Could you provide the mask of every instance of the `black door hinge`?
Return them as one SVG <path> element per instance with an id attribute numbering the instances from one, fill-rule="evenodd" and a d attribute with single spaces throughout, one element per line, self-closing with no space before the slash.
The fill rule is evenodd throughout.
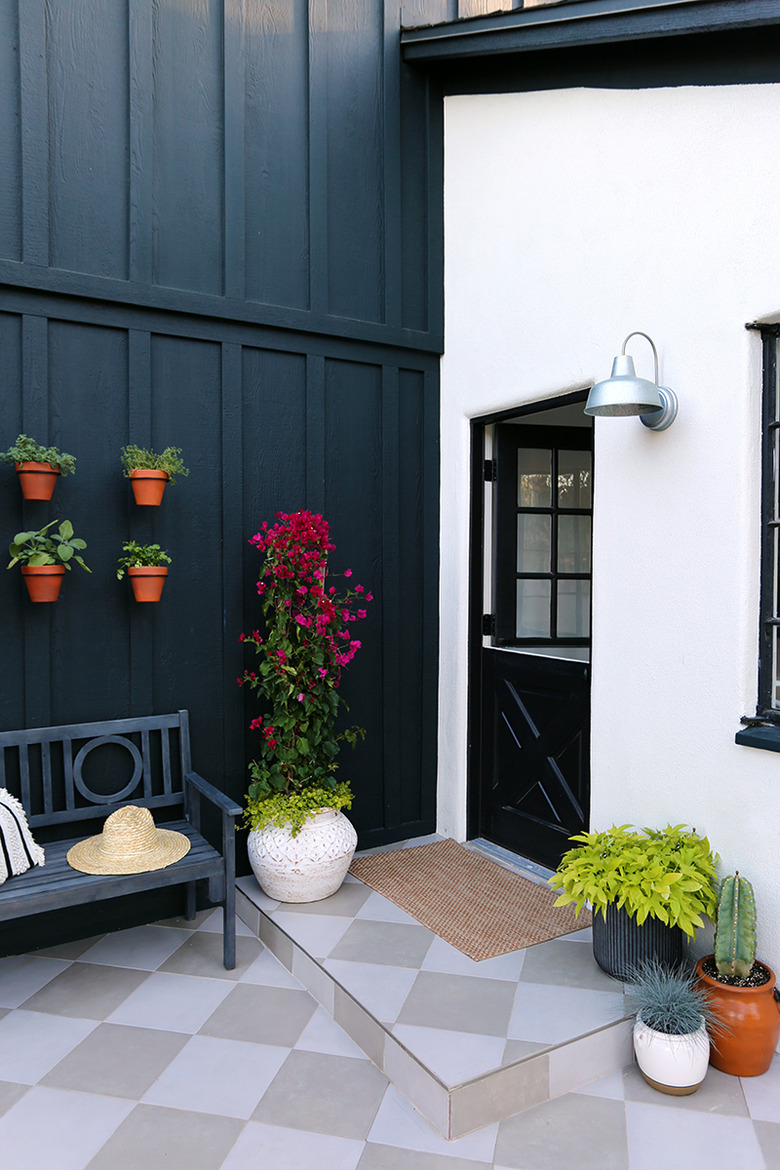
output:
<path id="1" fill-rule="evenodd" d="M 488 459 L 484 461 L 484 482 L 495 482 L 497 478 L 497 464 L 495 459 Z"/>
<path id="2" fill-rule="evenodd" d="M 494 636 L 496 626 L 495 619 L 495 615 L 491 614 L 484 614 L 482 621 L 482 632 L 483 636 Z"/>

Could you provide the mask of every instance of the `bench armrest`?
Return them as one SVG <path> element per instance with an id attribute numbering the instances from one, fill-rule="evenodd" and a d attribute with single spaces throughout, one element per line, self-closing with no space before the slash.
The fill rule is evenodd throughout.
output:
<path id="1" fill-rule="evenodd" d="M 222 811 L 226 816 L 235 817 L 242 815 L 244 810 L 219 790 L 195 772 L 188 772 L 185 776 L 185 782 L 194 788 Z"/>

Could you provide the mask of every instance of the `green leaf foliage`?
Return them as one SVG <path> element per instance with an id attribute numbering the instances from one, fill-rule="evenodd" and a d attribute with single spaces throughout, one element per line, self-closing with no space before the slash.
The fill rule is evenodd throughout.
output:
<path id="1" fill-rule="evenodd" d="M 28 462 L 47 463 L 58 468 L 63 476 L 69 473 L 75 473 L 75 457 L 52 446 L 46 447 L 24 434 L 20 434 L 10 448 L 5 452 L 0 454 L 0 461 L 13 464 Z"/>
<path id="2" fill-rule="evenodd" d="M 74 537 L 72 523 L 66 519 L 60 523 L 56 534 L 48 535 L 50 529 L 55 525 L 56 521 L 51 522 L 40 530 L 17 533 L 8 548 L 12 559 L 6 568 L 11 569 L 18 563 L 34 566 L 61 564 L 70 572 L 71 567 L 70 561 L 76 561 L 87 573 L 91 571 L 78 553 L 87 547 L 83 539 Z"/>
<path id="3" fill-rule="evenodd" d="M 125 556 L 118 559 L 117 579 L 121 580 L 128 568 L 144 566 L 151 567 L 163 564 L 171 564 L 171 558 L 166 551 L 161 549 L 159 545 L 155 544 L 143 545 L 131 540 L 124 543 L 122 547 Z"/>
<path id="4" fill-rule="evenodd" d="M 135 470 L 154 470 L 166 472 L 170 485 L 175 484 L 175 477 L 178 475 L 186 477 L 190 472 L 184 465 L 181 458 L 182 452 L 180 448 L 168 447 L 159 453 L 133 445 L 129 445 L 121 449 L 121 458 L 125 477 L 129 478 L 131 472 Z"/>
<path id="5" fill-rule="evenodd" d="M 549 884 L 562 892 L 554 905 L 575 904 L 577 914 L 588 903 L 605 917 L 607 905 L 611 903 L 623 908 L 640 924 L 650 917 L 672 926 L 679 926 L 689 937 L 695 937 L 696 928 L 703 925 L 703 916 L 713 917 L 716 904 L 715 859 L 708 841 L 683 825 L 669 826 L 661 830 L 637 830 L 628 825 L 613 826 L 607 831 L 578 834 L 569 839 L 579 844 L 564 855 L 556 873 Z"/>

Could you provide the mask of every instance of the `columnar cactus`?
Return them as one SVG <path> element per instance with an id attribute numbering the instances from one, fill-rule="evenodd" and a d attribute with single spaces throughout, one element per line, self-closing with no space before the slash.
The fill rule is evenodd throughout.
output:
<path id="1" fill-rule="evenodd" d="M 735 875 L 724 878 L 719 886 L 717 919 L 715 937 L 715 959 L 718 972 L 723 975 L 747 978 L 752 969 L 756 954 L 756 911 L 753 889 L 749 881 L 739 877 L 738 870 Z"/>

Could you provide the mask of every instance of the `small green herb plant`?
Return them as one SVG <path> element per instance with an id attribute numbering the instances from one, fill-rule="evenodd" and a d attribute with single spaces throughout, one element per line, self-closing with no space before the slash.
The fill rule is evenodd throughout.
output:
<path id="1" fill-rule="evenodd" d="M 245 825 L 251 829 L 261 830 L 270 825 L 288 825 L 292 836 L 297 836 L 308 817 L 328 807 L 338 811 L 351 808 L 352 794 L 348 783 L 340 782 L 334 788 L 316 787 L 304 788 L 287 794 L 279 793 L 261 798 L 245 797 Z"/>
<path id="2" fill-rule="evenodd" d="M 86 547 L 86 541 L 75 537 L 73 527 L 69 520 L 64 520 L 60 523 L 56 533 L 49 536 L 49 530 L 57 523 L 56 519 L 38 531 L 22 532 L 16 534 L 8 549 L 12 558 L 7 568 L 9 569 L 20 563 L 33 567 L 57 564 L 62 564 L 68 571 L 72 568 L 70 561 L 76 561 L 87 573 L 91 571 L 78 553 Z"/>
<path id="3" fill-rule="evenodd" d="M 655 961 L 645 961 L 636 968 L 627 984 L 625 997 L 628 1008 L 637 1014 L 642 1023 L 655 1031 L 674 1036 L 691 1035 L 699 1030 L 703 1018 L 707 1025 L 721 1024 L 719 1015 L 712 1007 L 706 991 L 698 982 L 695 969 L 683 964 L 669 968 Z"/>
<path id="4" fill-rule="evenodd" d="M 5 452 L 0 454 L 0 462 L 16 464 L 25 462 L 48 463 L 59 469 L 63 477 L 69 473 L 75 473 L 75 457 L 54 447 L 45 447 L 39 444 L 33 439 L 24 434 L 19 434 L 13 445 Z"/>
<path id="5" fill-rule="evenodd" d="M 564 855 L 549 884 L 562 892 L 554 905 L 576 904 L 576 915 L 588 903 L 606 918 L 606 908 L 611 902 L 622 908 L 641 925 L 650 916 L 670 926 L 678 926 L 692 939 L 705 916 L 713 918 L 716 906 L 716 861 L 708 840 L 684 825 L 669 826 L 659 830 L 638 830 L 629 825 L 620 825 L 605 831 L 578 834 L 569 839 L 580 843 Z"/>
<path id="6" fill-rule="evenodd" d="M 131 567 L 149 567 L 171 563 L 171 557 L 156 544 L 143 545 L 131 540 L 124 543 L 122 547 L 125 556 L 118 559 L 117 579 L 122 580 L 127 569 Z"/>
<path id="7" fill-rule="evenodd" d="M 122 447 L 121 454 L 124 476 L 129 478 L 132 471 L 141 470 L 155 470 L 165 472 L 171 485 L 175 484 L 177 475 L 186 477 L 190 471 L 184 466 L 181 456 L 182 452 L 180 448 L 168 447 L 159 453 L 132 445 Z"/>

